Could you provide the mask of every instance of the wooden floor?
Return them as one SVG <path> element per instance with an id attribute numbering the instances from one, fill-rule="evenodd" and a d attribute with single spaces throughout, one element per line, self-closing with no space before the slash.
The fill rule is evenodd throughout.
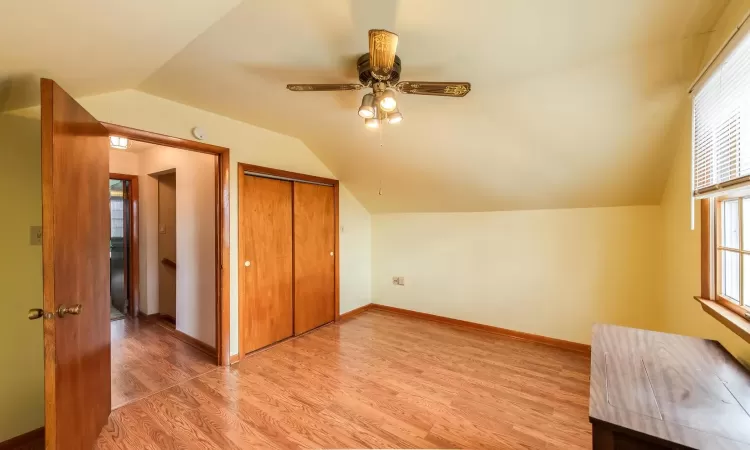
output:
<path id="1" fill-rule="evenodd" d="M 148 396 L 213 370 L 217 367 L 214 358 L 175 338 L 172 333 L 155 321 L 128 319 L 111 322 L 112 407 L 116 408 L 128 403 Z"/>
<path id="2" fill-rule="evenodd" d="M 99 449 L 240 448 L 350 448 L 354 447 L 578 449 L 591 447 L 591 429 L 588 419 L 589 356 L 579 353 L 372 310 L 338 325 L 330 325 L 250 356 L 231 368 L 219 368 L 114 411 L 98 442 Z"/>

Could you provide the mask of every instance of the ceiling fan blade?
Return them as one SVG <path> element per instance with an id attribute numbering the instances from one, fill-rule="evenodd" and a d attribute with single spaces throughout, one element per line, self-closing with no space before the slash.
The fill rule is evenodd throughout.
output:
<path id="1" fill-rule="evenodd" d="M 309 91 L 317 92 L 320 91 L 355 91 L 363 88 L 364 86 L 361 84 L 288 84 L 287 89 L 300 92 Z"/>
<path id="2" fill-rule="evenodd" d="M 370 69 L 373 77 L 379 80 L 386 80 L 390 78 L 394 64 L 398 42 L 398 35 L 386 30 L 369 30 L 369 47 Z"/>
<path id="3" fill-rule="evenodd" d="M 439 96 L 462 97 L 466 96 L 471 89 L 471 84 L 467 82 L 424 82 L 402 81 L 396 84 L 395 88 L 400 92 L 408 94 L 427 95 Z"/>

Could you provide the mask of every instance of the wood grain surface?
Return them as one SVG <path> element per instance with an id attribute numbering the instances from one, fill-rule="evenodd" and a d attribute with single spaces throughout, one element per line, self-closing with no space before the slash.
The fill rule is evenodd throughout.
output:
<path id="1" fill-rule="evenodd" d="M 112 357 L 112 406 L 116 408 L 193 378 L 216 368 L 215 356 L 206 353 L 176 338 L 169 330 L 158 323 L 158 319 L 144 320 L 127 319 L 111 323 Z"/>
<path id="2" fill-rule="evenodd" d="M 298 335 L 334 320 L 335 294 L 334 290 L 335 276 L 335 254 L 334 191 L 333 187 L 294 182 L 294 333 Z"/>
<path id="3" fill-rule="evenodd" d="M 591 370 L 590 417 L 595 429 L 599 426 L 617 429 L 619 434 L 666 446 L 683 446 L 689 448 L 724 449 L 750 449 L 750 374 L 717 342 L 690 337 L 608 325 L 596 325 L 593 332 Z M 614 446 L 601 448 L 618 448 Z"/>
<path id="4" fill-rule="evenodd" d="M 44 320 L 45 396 L 45 431 L 46 447 L 52 449 L 89 448 L 96 439 L 110 412 L 110 330 L 109 237 L 110 223 L 108 178 L 109 172 L 109 142 L 107 130 L 52 80 L 41 79 L 43 270 L 43 309 L 48 312 L 57 311 L 59 307 L 83 306 L 80 315 L 67 315 Z"/>
<path id="5" fill-rule="evenodd" d="M 242 175 L 239 181 L 241 185 L 239 213 L 240 241 L 239 263 L 240 303 L 240 315 L 242 335 L 241 355 L 275 343 L 293 335 L 292 273 L 292 182 Z"/>
<path id="6" fill-rule="evenodd" d="M 252 355 L 229 368 L 222 367 L 114 411 L 97 444 L 98 449 L 148 448 L 153 449 L 188 448 L 232 449 L 247 448 L 370 448 L 585 449 L 591 446 L 591 427 L 587 420 L 589 357 L 583 354 L 492 334 L 380 311 L 368 311 L 342 323 L 331 324 Z"/>

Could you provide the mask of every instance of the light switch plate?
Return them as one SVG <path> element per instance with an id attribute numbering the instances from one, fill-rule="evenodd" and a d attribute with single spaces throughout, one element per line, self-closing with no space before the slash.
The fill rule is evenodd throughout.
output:
<path id="1" fill-rule="evenodd" d="M 166 225 L 160 225 L 159 228 L 159 233 L 162 234 L 166 234 Z"/>
<path id="2" fill-rule="evenodd" d="M 399 277 L 395 276 L 393 277 L 392 278 L 392 284 L 395 285 L 399 285 Z"/>
<path id="3" fill-rule="evenodd" d="M 29 244 L 33 246 L 38 246 L 42 245 L 42 226 L 31 226 L 30 229 L 29 240 Z"/>
<path id="4" fill-rule="evenodd" d="M 404 277 L 402 276 L 403 277 L 398 277 L 398 283 L 400 286 L 404 286 L 405 284 Z"/>

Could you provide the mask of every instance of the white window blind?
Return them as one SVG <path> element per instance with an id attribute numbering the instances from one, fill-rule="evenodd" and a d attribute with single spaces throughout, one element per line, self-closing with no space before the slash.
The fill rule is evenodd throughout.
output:
<path id="1" fill-rule="evenodd" d="M 693 96 L 693 187 L 695 196 L 717 193 L 731 187 L 750 183 L 750 34 L 747 34 Z"/>

